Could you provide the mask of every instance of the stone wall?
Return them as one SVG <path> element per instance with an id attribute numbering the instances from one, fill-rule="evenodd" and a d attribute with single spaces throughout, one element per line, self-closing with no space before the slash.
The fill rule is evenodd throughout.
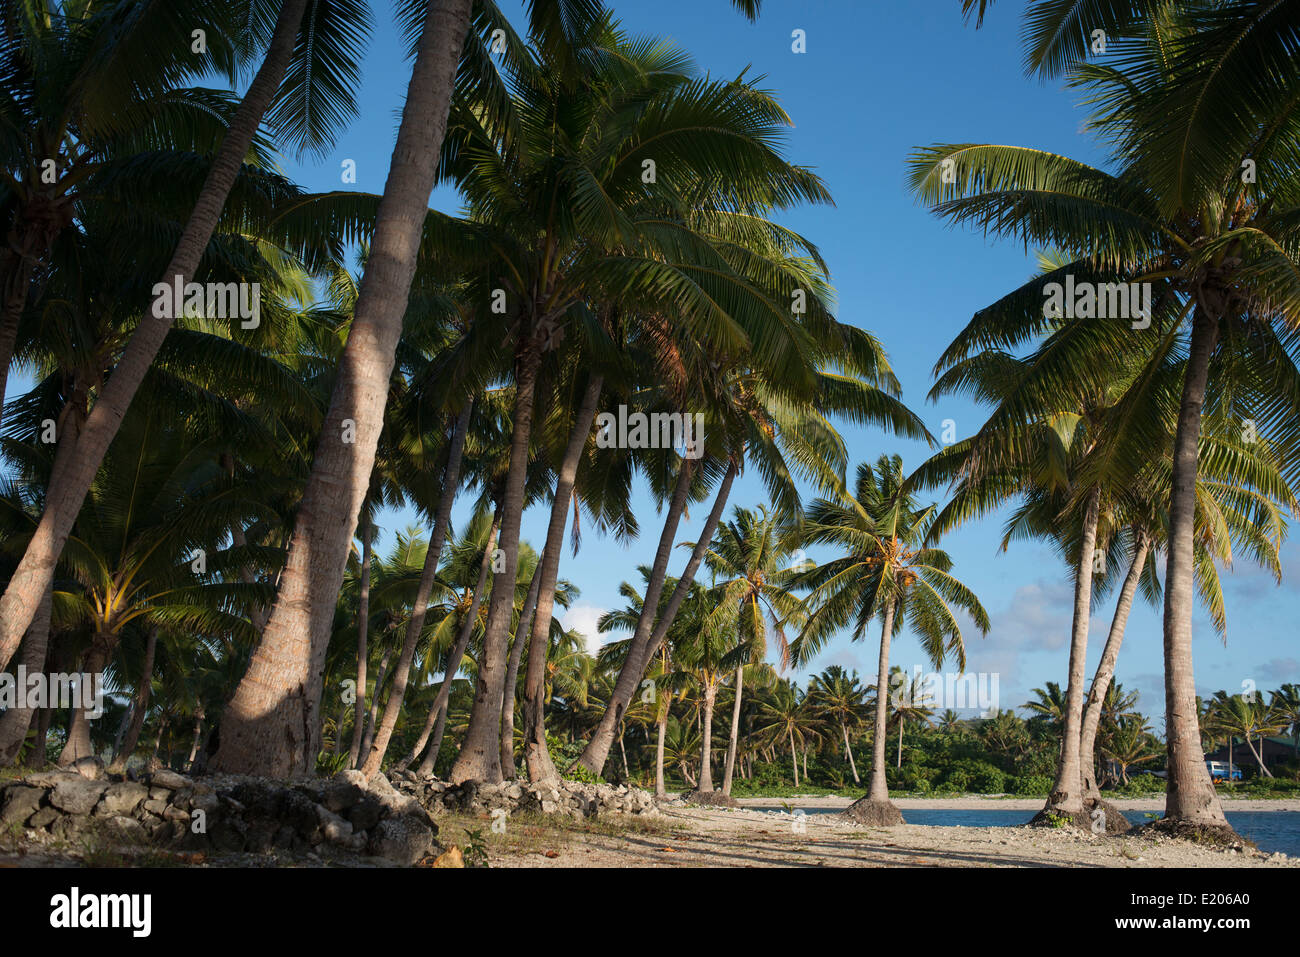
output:
<path id="1" fill-rule="evenodd" d="M 134 780 L 108 778 L 98 762 L 82 762 L 77 769 L 38 772 L 0 786 L 0 840 L 22 838 L 27 844 L 83 848 L 99 843 L 111 846 L 151 847 L 222 855 L 286 853 L 293 856 L 348 861 L 369 858 L 408 866 L 438 853 L 436 816 L 450 812 L 477 814 L 529 812 L 566 815 L 579 820 L 605 815 L 658 815 L 653 795 L 639 789 L 566 781 L 551 785 L 511 782 L 495 786 L 468 783 L 459 786 L 401 771 L 378 775 L 367 783 L 359 771 L 343 771 L 331 778 L 286 783 L 241 776 L 213 775 L 191 778 L 165 769 Z"/>
<path id="2" fill-rule="evenodd" d="M 329 780 L 313 780 L 288 784 L 250 777 L 214 775 L 193 779 L 164 769 L 138 780 L 110 780 L 94 770 L 83 768 L 81 773 L 66 771 L 39 772 L 0 787 L 0 834 L 19 832 L 31 844 L 84 846 L 93 842 L 225 854 L 282 852 L 319 857 L 372 857 L 407 866 L 438 852 L 436 824 L 415 799 L 397 792 L 381 774 L 367 786 L 359 772 L 345 772 Z"/>

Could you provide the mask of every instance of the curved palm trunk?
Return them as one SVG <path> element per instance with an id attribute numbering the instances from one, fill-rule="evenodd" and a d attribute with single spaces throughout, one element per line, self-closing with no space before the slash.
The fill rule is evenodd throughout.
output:
<path id="1" fill-rule="evenodd" d="M 131 721 L 119 750 L 108 768 L 109 773 L 123 773 L 130 758 L 134 753 L 143 727 L 150 700 L 152 678 L 157 642 L 157 627 L 150 627 L 147 636 L 144 662 L 141 669 L 139 683 L 133 706 Z"/>
<path id="2" fill-rule="evenodd" d="M 42 599 L 36 615 L 23 641 L 18 662 L 28 675 L 43 671 L 48 658 L 53 585 L 52 581 Z M 9 766 L 15 762 L 21 750 L 34 716 L 43 709 L 33 709 L 13 707 L 0 714 L 0 767 Z M 43 735 L 37 744 L 43 746 Z"/>
<path id="3" fill-rule="evenodd" d="M 6 666 L 36 612 L 40 598 L 54 574 L 54 568 L 92 482 L 134 396 L 145 377 L 172 324 L 171 310 L 152 308 L 145 312 L 88 416 L 74 454 L 56 457 L 40 522 L 0 601 L 0 669 Z M 264 115 L 280 85 L 290 61 L 307 0 L 284 0 L 266 56 L 236 111 L 211 166 L 162 281 L 189 283 L 216 227 L 227 198 Z"/>
<path id="4" fill-rule="evenodd" d="M 68 766 L 79 760 L 95 756 L 91 740 L 87 709 L 74 702 L 71 712 L 67 741 L 57 762 L 58 766 Z M 100 632 L 95 634 L 83 660 L 84 671 L 102 682 L 102 675 L 110 660 L 117 643 L 117 635 L 110 632 Z M 79 696 L 84 702 L 86 693 L 84 687 L 79 687 Z"/>
<path id="5" fill-rule="evenodd" d="M 1150 548 L 1149 540 L 1144 533 L 1139 538 L 1134 556 L 1119 595 L 1109 634 L 1086 701 L 1081 731 L 1079 762 L 1082 776 L 1082 787 L 1085 800 L 1098 798 L 1100 793 L 1095 773 L 1095 745 L 1104 701 L 1112 679 L 1132 605 Z"/>
<path id="6" fill-rule="evenodd" d="M 430 0 L 403 110 L 402 119 L 349 334 L 324 422 L 271 616 L 246 673 L 226 709 L 217 769 L 282 777 L 313 771 L 319 742 L 319 712 L 323 669 L 333 612 L 348 550 L 373 465 L 395 358 L 449 110 L 452 87 L 468 25 L 471 0 Z"/>
<path id="7" fill-rule="evenodd" d="M 195 763 L 199 753 L 199 749 L 202 739 L 202 729 L 205 716 L 204 710 L 201 706 L 195 713 L 195 717 L 191 748 L 186 762 L 186 766 L 192 773 L 195 769 Z"/>
<path id="8" fill-rule="evenodd" d="M 448 658 L 447 668 L 421 734 L 411 751 L 398 762 L 398 766 L 407 767 L 423 752 L 432 733 L 433 741 L 418 770 L 421 775 L 431 775 L 439 753 L 452 683 L 459 670 L 469 644 L 487 586 L 487 578 L 499 531 L 501 514 L 499 508 L 494 517 L 470 605 L 460 626 L 455 642 Z"/>
<path id="9" fill-rule="evenodd" d="M 739 460 L 733 457 L 715 496 L 714 504 L 690 558 L 663 613 L 643 649 L 638 654 L 634 638 L 617 680 L 606 711 L 577 763 L 592 773 L 600 775 L 613 743 L 615 732 L 650 661 L 657 652 L 688 593 L 718 526 L 739 467 Z M 641 616 L 653 624 L 655 605 L 650 604 L 648 588 Z M 675 535 L 676 521 L 680 516 L 680 508 L 676 519 L 670 518 Z M 672 536 L 668 536 L 668 550 L 672 544 Z M 660 548 L 665 548 L 661 537 Z"/>
<path id="10" fill-rule="evenodd" d="M 1070 814 L 1081 814 L 1084 810 L 1082 780 L 1080 768 L 1080 733 L 1082 722 L 1083 688 L 1086 677 L 1086 654 L 1091 602 L 1093 565 L 1100 508 L 1100 488 L 1089 491 L 1083 522 L 1081 547 L 1076 576 L 1067 691 L 1065 704 L 1064 727 L 1055 783 L 1044 810 Z"/>
<path id="11" fill-rule="evenodd" d="M 672 549 L 689 494 L 693 466 L 690 460 L 683 460 L 665 517 L 637 623 L 628 646 L 628 652 L 615 683 L 611 698 L 578 763 L 598 776 L 602 771 L 622 716 L 638 686 L 644 669 L 640 664 L 643 651 L 648 643 L 661 597 Z M 652 655 L 644 655 L 647 664 Z"/>
<path id="12" fill-rule="evenodd" d="M 357 664 L 356 693 L 354 704 L 354 725 L 348 761 L 348 768 L 357 768 L 366 730 L 366 689 L 368 662 L 368 630 L 373 538 L 373 530 L 368 513 L 363 520 L 361 529 L 362 549 L 357 622 Z"/>
<path id="13" fill-rule="evenodd" d="M 696 790 L 703 793 L 713 793 L 711 761 L 712 757 L 712 723 L 716 694 L 716 685 L 710 680 L 704 690 L 704 695 L 702 723 L 701 769 L 698 786 Z"/>
<path id="14" fill-rule="evenodd" d="M 603 382 L 602 375 L 592 374 L 575 415 L 574 423 L 558 473 L 541 566 L 540 588 L 528 646 L 529 657 L 524 690 L 525 754 L 530 782 L 558 780 L 559 775 L 550 756 L 545 733 L 545 678 L 555 591 L 566 523 L 581 457 L 589 439 Z"/>
<path id="15" fill-rule="evenodd" d="M 1166 694 L 1167 786 L 1165 820 L 1179 824 L 1229 828 L 1202 753 L 1193 669 L 1191 619 L 1194 600 L 1194 520 L 1201 412 L 1207 388 L 1209 364 L 1217 335 L 1217 321 L 1199 304 L 1193 315 L 1191 342 L 1174 444 L 1163 628 L 1163 646 Z"/>
<path id="16" fill-rule="evenodd" d="M 523 651 L 528 642 L 527 636 L 531 634 L 542 579 L 542 563 L 540 560 L 530 580 L 530 584 L 511 645 L 502 706 L 501 759 L 503 777 L 512 781 L 516 775 L 514 756 L 514 739 L 516 692 Z"/>
<path id="17" fill-rule="evenodd" d="M 901 762 L 903 747 L 903 740 L 904 734 L 905 720 L 900 714 L 900 731 L 898 744 L 897 763 L 896 767 L 901 770 Z"/>
<path id="18" fill-rule="evenodd" d="M 483 651 L 476 679 L 476 693 L 466 734 L 450 776 L 453 783 L 459 784 L 469 780 L 493 783 L 501 782 L 500 745 L 501 711 L 507 665 L 506 643 L 514 606 L 514 584 L 518 571 L 518 548 L 523 508 L 537 374 L 540 363 L 539 343 L 526 331 L 519 352 L 509 470 L 502 505 L 502 522 L 498 547 L 504 558 L 499 587 L 492 588 L 483 642 Z"/>
<path id="19" fill-rule="evenodd" d="M 882 630 L 878 661 L 877 694 L 873 744 L 873 758 L 867 797 L 869 801 L 890 803 L 887 784 L 886 765 L 887 728 L 889 709 L 889 676 L 890 648 L 895 610 L 894 602 L 887 599 L 883 614 Z"/>
<path id="20" fill-rule="evenodd" d="M 444 472 L 444 484 L 404 640 L 383 714 L 361 770 L 368 780 L 379 771 L 401 710 L 417 646 L 423 629 L 454 502 L 458 489 L 463 450 L 473 404 L 467 402 L 455 424 Z"/>
<path id="21" fill-rule="evenodd" d="M 735 698 L 733 706 L 732 719 L 725 765 L 722 793 L 729 797 L 731 793 L 734 767 L 737 752 L 742 702 L 744 664 L 737 665 L 735 677 Z"/>

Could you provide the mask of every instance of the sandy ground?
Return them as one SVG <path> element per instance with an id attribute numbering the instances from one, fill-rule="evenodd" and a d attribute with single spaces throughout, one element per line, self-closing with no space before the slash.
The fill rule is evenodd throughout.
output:
<path id="1" fill-rule="evenodd" d="M 1232 851 L 1165 839 L 1096 836 L 1072 829 L 903 826 L 892 828 L 868 828 L 828 814 L 794 817 L 786 813 L 749 807 L 735 810 L 688 807 L 675 802 L 665 805 L 659 818 L 621 827 L 611 822 L 597 829 L 559 829 L 521 822 L 511 825 L 507 834 L 487 847 L 492 867 L 750 867 L 785 866 L 868 867 L 893 866 L 940 867 L 1300 867 L 1300 858 L 1264 854 L 1247 847 Z M 928 804 L 963 807 L 990 803 L 977 798 Z M 445 829 L 444 838 L 452 837 L 452 828 Z"/>
<path id="2" fill-rule="evenodd" d="M 1042 809 L 1044 802 L 1042 798 L 1005 798 L 968 795 L 951 798 L 897 798 L 893 800 L 905 814 L 908 809 L 943 810 L 1024 810 L 1032 813 Z M 851 798 L 805 796 L 790 798 L 744 798 L 738 800 L 743 807 L 774 809 L 780 809 L 786 804 L 799 807 L 818 808 L 845 808 L 853 802 Z M 1300 811 L 1300 799 L 1229 799 L 1220 797 L 1225 811 Z M 1164 812 L 1164 796 L 1147 798 L 1107 798 L 1123 811 L 1146 812 Z"/>

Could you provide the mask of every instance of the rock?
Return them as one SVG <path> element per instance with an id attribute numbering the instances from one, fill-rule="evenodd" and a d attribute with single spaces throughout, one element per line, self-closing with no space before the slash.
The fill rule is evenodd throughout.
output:
<path id="1" fill-rule="evenodd" d="M 114 843 L 137 844 L 147 843 L 148 834 L 142 825 L 132 818 L 123 816 L 112 816 L 103 821 L 101 832 L 105 838 Z"/>
<path id="2" fill-rule="evenodd" d="M 345 771 L 335 776 L 324 789 L 323 802 L 328 809 L 335 812 L 341 812 L 353 807 L 366 798 L 366 790 L 364 786 L 364 778 L 359 771 Z M 344 775 L 354 775 L 363 779 L 361 783 L 349 778 L 345 778 Z"/>
<path id="3" fill-rule="evenodd" d="M 400 865 L 410 866 L 432 853 L 435 848 L 435 830 L 418 818 L 411 815 L 401 815 L 388 818 L 378 823 L 371 833 L 368 849 L 372 855 L 384 858 Z"/>
<path id="4" fill-rule="evenodd" d="M 190 813 L 184 809 L 170 805 L 165 808 L 162 815 L 166 821 L 180 822 L 188 825 L 190 818 Z"/>
<path id="5" fill-rule="evenodd" d="M 50 795 L 50 803 L 70 815 L 80 815 L 89 814 L 109 786 L 107 782 L 90 780 L 77 776 L 67 776 L 56 785 Z"/>
<path id="6" fill-rule="evenodd" d="M 366 792 L 393 816 L 407 815 L 419 818 L 427 818 L 427 814 L 418 801 L 397 791 L 381 772 L 375 775 L 368 784 Z"/>
<path id="7" fill-rule="evenodd" d="M 452 845 L 443 853 L 434 860 L 432 866 L 436 868 L 465 868 L 463 854 L 458 846 Z"/>
<path id="8" fill-rule="evenodd" d="M 77 760 L 70 765 L 69 769 L 87 780 L 97 781 L 105 779 L 105 766 L 103 761 L 96 757 L 86 757 Z"/>
<path id="9" fill-rule="evenodd" d="M 40 807 L 46 792 L 43 788 L 27 786 L 22 784 L 14 784 L 3 790 L 3 800 L 0 804 L 0 827 L 6 827 L 15 823 L 22 823 L 32 816 Z"/>
<path id="10" fill-rule="evenodd" d="M 190 786 L 192 783 L 190 779 L 169 769 L 160 769 L 150 776 L 150 783 L 153 787 L 166 788 L 173 791 Z"/>
<path id="11" fill-rule="evenodd" d="M 51 807 L 46 807 L 39 810 L 31 816 L 28 822 L 28 826 L 35 829 L 43 829 L 54 823 L 62 816 L 59 811 Z"/>
<path id="12" fill-rule="evenodd" d="M 374 827 L 382 817 L 384 810 L 383 806 L 373 798 L 366 796 L 348 811 L 347 817 L 355 830 L 368 830 Z"/>
<path id="13" fill-rule="evenodd" d="M 168 806 L 165 802 L 160 800 L 151 799 L 145 801 L 142 805 L 142 809 L 148 813 L 160 817 L 164 816 Z"/>
<path id="14" fill-rule="evenodd" d="M 140 784 L 129 782 L 109 784 L 95 810 L 96 816 L 109 817 L 130 815 L 148 796 L 148 788 Z"/>
<path id="15" fill-rule="evenodd" d="M 166 802 L 170 799 L 172 792 L 170 789 L 159 787 L 150 787 L 149 792 L 149 796 L 150 800 L 157 801 Z"/>

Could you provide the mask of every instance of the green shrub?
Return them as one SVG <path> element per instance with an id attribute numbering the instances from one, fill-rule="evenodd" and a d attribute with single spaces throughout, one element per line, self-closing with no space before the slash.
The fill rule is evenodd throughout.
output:
<path id="1" fill-rule="evenodd" d="M 1044 774 L 1021 774 L 1012 778 L 1008 789 L 1012 794 L 1028 796 L 1045 796 L 1050 793 L 1054 782 L 1052 777 Z"/>

